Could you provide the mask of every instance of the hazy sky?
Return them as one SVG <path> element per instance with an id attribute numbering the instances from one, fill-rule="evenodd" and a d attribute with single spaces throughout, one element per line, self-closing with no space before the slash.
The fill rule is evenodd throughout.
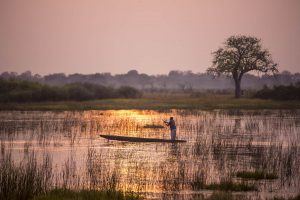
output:
<path id="1" fill-rule="evenodd" d="M 89 73 L 102 72 L 123 73 L 131 69 L 136 69 L 140 72 L 155 74 L 167 73 L 171 70 L 191 70 L 195 72 L 204 72 L 207 67 L 211 65 L 211 52 L 219 48 L 228 36 L 236 34 L 243 34 L 256 36 L 262 39 L 264 46 L 270 50 L 274 58 L 280 65 L 280 70 L 300 71 L 300 0 L 161 0 L 0 0 L 0 72 L 7 71 L 22 72 L 26 70 L 30 70 L 35 73 L 45 74 L 57 72 L 74 73 Z"/>

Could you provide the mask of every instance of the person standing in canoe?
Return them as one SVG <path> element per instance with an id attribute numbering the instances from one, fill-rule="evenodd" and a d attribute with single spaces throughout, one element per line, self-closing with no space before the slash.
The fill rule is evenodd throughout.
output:
<path id="1" fill-rule="evenodd" d="M 169 121 L 164 121 L 166 125 L 170 127 L 170 132 L 171 130 L 170 134 L 171 132 L 171 140 L 175 140 L 176 138 L 176 126 L 175 121 L 173 117 L 172 118 L 171 116 Z"/>

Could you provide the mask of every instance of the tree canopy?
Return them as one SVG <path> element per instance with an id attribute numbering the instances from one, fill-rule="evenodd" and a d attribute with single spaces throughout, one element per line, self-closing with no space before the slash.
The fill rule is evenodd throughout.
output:
<path id="1" fill-rule="evenodd" d="M 223 48 L 219 48 L 217 51 L 213 52 L 213 59 L 212 66 L 206 70 L 209 73 L 218 76 L 222 74 L 232 76 L 235 82 L 236 90 L 236 97 L 240 97 L 240 86 L 241 80 L 244 74 L 250 71 L 257 71 L 265 73 L 272 72 L 278 72 L 277 65 L 273 60 L 270 53 L 267 49 L 263 49 L 261 44 L 261 40 L 255 37 L 249 36 L 238 35 L 229 37 L 225 42 Z"/>

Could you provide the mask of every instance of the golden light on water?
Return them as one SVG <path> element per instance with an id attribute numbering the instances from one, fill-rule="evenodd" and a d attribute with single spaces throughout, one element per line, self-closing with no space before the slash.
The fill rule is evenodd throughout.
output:
<path id="1" fill-rule="evenodd" d="M 256 195 L 263 199 L 265 194 L 271 194 L 267 191 L 273 190 L 272 195 L 279 194 L 296 194 L 299 190 L 299 145 L 299 120 L 298 113 L 286 111 L 265 111 L 261 113 L 254 111 L 242 111 L 235 113 L 228 111 L 190 111 L 186 110 L 160 111 L 116 110 L 106 111 L 60 112 L 26 112 L 0 113 L 1 152 L 12 152 L 12 158 L 16 163 L 20 162 L 32 152 L 42 159 L 47 152 L 53 160 L 53 164 L 58 182 L 63 180 L 62 174 L 68 166 L 71 170 L 72 174 L 70 183 L 78 182 L 77 177 L 81 178 L 81 186 L 87 187 L 90 183 L 90 178 L 94 178 L 97 189 L 102 187 L 111 180 L 113 173 L 116 177 L 117 188 L 126 190 L 139 191 L 148 196 L 175 192 L 181 194 L 203 193 L 203 191 L 192 187 L 195 181 L 203 181 L 207 184 L 230 178 L 238 171 L 263 169 L 278 172 L 279 179 L 268 182 L 267 188 L 260 188 L 262 192 L 248 193 L 252 196 Z M 170 116 L 174 116 L 179 129 L 178 138 L 189 141 L 183 144 L 151 143 L 137 143 L 114 141 L 109 141 L 100 137 L 99 134 L 104 134 L 158 138 L 170 138 L 168 127 L 158 128 L 145 128 L 145 124 L 162 124 L 162 119 L 166 119 Z M 292 165 L 286 166 L 286 162 L 292 162 Z M 282 186 L 282 181 L 288 183 Z"/>
<path id="2" fill-rule="evenodd" d="M 115 110 L 110 112 L 116 117 L 124 117 L 129 118 L 136 121 L 141 123 L 147 121 L 149 121 L 149 116 L 150 118 L 151 114 L 156 114 L 155 110 L 150 112 L 138 110 Z"/>

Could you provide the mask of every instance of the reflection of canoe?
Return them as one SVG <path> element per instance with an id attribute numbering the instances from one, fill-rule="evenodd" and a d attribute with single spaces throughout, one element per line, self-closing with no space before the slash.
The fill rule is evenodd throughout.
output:
<path id="1" fill-rule="evenodd" d="M 172 141 L 174 140 L 163 139 L 149 138 L 132 137 L 125 136 L 109 135 L 100 135 L 100 136 L 109 140 L 127 141 L 130 142 L 164 142 L 175 143 L 179 143 L 186 142 L 186 140 L 176 140 Z"/>

